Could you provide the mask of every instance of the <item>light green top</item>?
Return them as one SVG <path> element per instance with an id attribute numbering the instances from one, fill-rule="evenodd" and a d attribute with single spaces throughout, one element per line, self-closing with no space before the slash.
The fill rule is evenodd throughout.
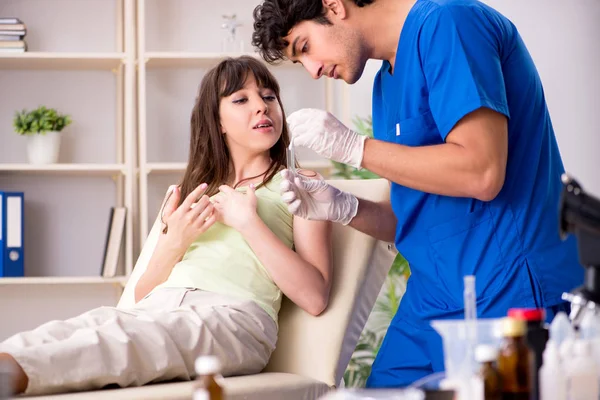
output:
<path id="1" fill-rule="evenodd" d="M 276 322 L 283 295 L 246 241 L 238 231 L 217 221 L 190 246 L 180 262 L 176 264 L 167 280 L 157 287 L 191 287 L 222 294 L 253 300 L 267 312 Z M 293 246 L 293 218 L 280 196 L 279 185 L 282 179 L 280 174 L 276 174 L 270 182 L 256 190 L 258 215 L 283 243 L 291 249 Z M 243 187 L 235 190 L 245 192 L 247 188 Z"/>

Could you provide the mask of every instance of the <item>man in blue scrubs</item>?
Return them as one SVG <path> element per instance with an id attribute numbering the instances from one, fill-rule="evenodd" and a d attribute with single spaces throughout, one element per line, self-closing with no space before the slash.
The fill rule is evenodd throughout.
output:
<path id="1" fill-rule="evenodd" d="M 315 79 L 325 75 L 352 84 L 360 78 L 368 58 L 383 61 L 374 83 L 372 116 L 375 139 L 365 139 L 322 110 L 306 109 L 292 114 L 288 120 L 295 145 L 308 147 L 329 158 L 369 170 L 391 181 L 391 205 L 372 203 L 336 189 L 319 180 L 302 178 L 287 173 L 282 193 L 292 212 L 305 218 L 326 219 L 342 223 L 384 240 L 395 240 L 396 247 L 409 261 L 412 273 L 407 290 L 374 364 L 367 386 L 376 387 L 404 386 L 432 372 L 444 370 L 441 339 L 430 326 L 430 320 L 463 318 L 463 276 L 475 274 L 478 317 L 504 317 L 510 307 L 546 307 L 548 318 L 565 307 L 560 294 L 582 284 L 583 275 L 573 238 L 561 242 L 558 232 L 558 205 L 563 167 L 541 83 L 532 59 L 515 26 L 497 11 L 475 0 L 266 0 L 256 9 L 253 42 L 268 62 L 286 58 L 303 64 Z"/>

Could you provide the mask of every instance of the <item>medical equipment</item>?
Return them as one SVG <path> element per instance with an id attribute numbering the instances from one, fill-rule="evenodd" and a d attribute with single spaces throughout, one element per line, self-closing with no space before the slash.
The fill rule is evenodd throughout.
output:
<path id="1" fill-rule="evenodd" d="M 290 171 L 294 173 L 296 172 L 296 168 L 295 151 L 293 141 L 290 141 L 290 145 L 288 147 L 286 151 L 287 165 L 287 169 Z"/>
<path id="2" fill-rule="evenodd" d="M 584 192 L 578 182 L 564 173 L 562 177 L 563 187 L 559 211 L 559 224 L 560 234 L 563 239 L 570 233 L 574 233 L 577 238 L 579 259 L 585 270 L 584 281 L 583 285 L 575 289 L 570 293 L 563 293 L 562 299 L 571 302 L 570 321 L 576 328 L 582 320 L 585 313 L 590 312 L 596 314 L 600 305 L 600 200 Z"/>

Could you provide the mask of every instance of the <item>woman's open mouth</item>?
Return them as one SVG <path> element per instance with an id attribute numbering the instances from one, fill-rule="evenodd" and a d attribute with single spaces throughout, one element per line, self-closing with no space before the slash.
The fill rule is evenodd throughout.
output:
<path id="1" fill-rule="evenodd" d="M 263 120 L 253 127 L 253 129 L 258 131 L 262 133 L 266 133 L 270 132 L 274 129 L 273 126 L 272 122 L 267 120 Z"/>

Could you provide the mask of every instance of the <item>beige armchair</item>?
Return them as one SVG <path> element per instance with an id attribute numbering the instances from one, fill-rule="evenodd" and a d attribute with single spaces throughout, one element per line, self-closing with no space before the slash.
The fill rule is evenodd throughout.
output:
<path id="1" fill-rule="evenodd" d="M 277 347 L 263 373 L 248 376 L 230 377 L 225 379 L 227 399 L 266 400 L 274 399 L 297 400 L 315 399 L 341 384 L 343 375 L 381 287 L 396 254 L 391 244 L 378 241 L 351 228 L 337 224 L 333 230 L 334 276 L 330 302 L 326 311 L 318 317 L 311 316 L 285 298 L 279 315 L 280 329 Z M 38 397 L 48 399 L 76 399 L 89 400 L 97 398 L 122 399 L 188 399 L 192 398 L 193 382 L 176 382 L 155 384 L 138 387 Z M 389 185 L 385 179 L 371 180 L 338 180 L 330 181 L 334 186 L 373 201 L 384 201 L 389 199 Z M 136 282 L 144 271 L 159 235 L 159 223 L 155 222 L 117 307 L 126 308 L 133 304 L 133 292 Z"/>

